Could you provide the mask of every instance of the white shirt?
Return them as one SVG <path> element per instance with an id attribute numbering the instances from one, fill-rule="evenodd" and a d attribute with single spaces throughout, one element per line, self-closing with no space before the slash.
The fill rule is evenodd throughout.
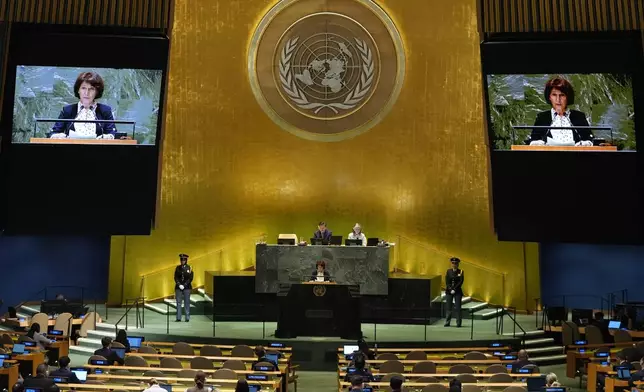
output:
<path id="1" fill-rule="evenodd" d="M 166 390 L 159 385 L 158 384 L 154 384 L 143 391 L 144 392 L 166 392 Z"/>
<path id="2" fill-rule="evenodd" d="M 316 281 L 320 282 L 324 282 L 325 280 L 324 272 L 319 272 L 318 270 Z"/>
<path id="3" fill-rule="evenodd" d="M 74 122 L 74 129 L 77 135 L 82 138 L 87 137 L 96 137 L 96 123 Z M 79 101 L 78 106 L 77 114 L 75 118 L 77 120 L 97 120 L 96 113 L 96 103 L 92 104 L 87 108 L 83 106 Z"/>
<path id="4" fill-rule="evenodd" d="M 361 232 L 358 234 L 356 235 L 353 231 L 348 235 L 348 239 L 353 240 L 362 240 L 362 246 L 366 246 L 367 244 L 367 239 L 365 235 Z"/>
<path id="5" fill-rule="evenodd" d="M 574 145 L 575 143 L 573 132 L 573 129 L 550 129 L 550 133 L 552 136 L 552 141 L 558 144 L 565 144 Z M 554 109 L 551 109 L 552 121 L 551 126 L 556 127 L 572 127 L 572 124 L 570 120 L 570 112 L 568 109 L 563 115 L 559 115 Z"/>

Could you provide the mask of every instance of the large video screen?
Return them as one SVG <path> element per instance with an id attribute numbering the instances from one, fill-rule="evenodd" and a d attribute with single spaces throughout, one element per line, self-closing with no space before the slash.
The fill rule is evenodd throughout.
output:
<path id="1" fill-rule="evenodd" d="M 151 145 L 156 143 L 163 72 L 160 70 L 140 69 L 86 68 L 45 66 L 31 66 L 19 65 L 16 69 L 15 92 L 13 115 L 12 143 L 41 143 Z"/>
<path id="2" fill-rule="evenodd" d="M 631 75 L 598 73 L 592 74 L 502 74 L 486 75 L 489 116 L 494 150 L 533 151 L 636 151 L 634 114 L 633 84 Z"/>

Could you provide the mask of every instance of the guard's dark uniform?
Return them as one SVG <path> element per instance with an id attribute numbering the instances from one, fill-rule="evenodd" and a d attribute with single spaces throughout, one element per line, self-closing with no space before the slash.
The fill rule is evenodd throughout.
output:
<path id="1" fill-rule="evenodd" d="M 445 326 L 449 326 L 452 318 L 452 311 L 456 312 L 456 318 L 457 326 L 461 327 L 461 304 L 463 295 L 462 286 L 464 279 L 463 271 L 460 269 L 454 270 L 451 268 L 447 270 L 446 277 L 446 300 L 447 310 Z M 450 294 L 453 289 L 454 294 Z"/>
<path id="2" fill-rule="evenodd" d="M 175 269 L 174 277 L 175 283 L 176 314 L 176 321 L 181 321 L 182 313 L 182 304 L 185 315 L 186 323 L 190 318 L 190 306 L 191 284 L 194 274 L 191 267 L 187 263 L 182 265 L 178 265 Z M 184 255 L 187 260 L 187 255 L 182 254 L 180 257 Z M 183 285 L 183 289 L 179 287 Z"/>

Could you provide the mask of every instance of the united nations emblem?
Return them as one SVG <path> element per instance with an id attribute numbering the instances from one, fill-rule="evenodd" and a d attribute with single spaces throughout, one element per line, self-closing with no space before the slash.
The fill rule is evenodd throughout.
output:
<path id="1" fill-rule="evenodd" d="M 321 285 L 315 285 L 313 288 L 313 292 L 315 296 L 320 297 L 324 296 L 325 295 L 327 290 L 325 286 Z"/>
<path id="2" fill-rule="evenodd" d="M 264 111 L 278 124 L 291 133 L 311 140 L 328 141 L 342 140 L 360 134 L 377 124 L 389 111 L 397 99 L 404 79 L 405 61 L 402 40 L 394 24 L 385 11 L 371 0 L 328 0 L 322 3 L 318 0 L 282 0 L 264 15 L 251 40 L 248 62 L 249 77 L 254 94 Z"/>

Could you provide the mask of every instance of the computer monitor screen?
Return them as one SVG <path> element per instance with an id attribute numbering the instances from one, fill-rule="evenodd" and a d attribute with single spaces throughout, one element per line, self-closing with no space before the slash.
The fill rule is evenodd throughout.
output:
<path id="1" fill-rule="evenodd" d="M 4 363 L 4 359 L 2 358 L 0 358 L 0 368 L 3 367 Z"/>
<path id="2" fill-rule="evenodd" d="M 20 343 L 15 343 L 13 347 L 12 352 L 15 354 L 23 354 L 25 351 L 25 345 Z"/>
<path id="3" fill-rule="evenodd" d="M 599 352 L 595 352 L 594 356 L 598 358 L 607 357 L 611 356 L 610 355 L 610 352 L 606 351 L 597 351 Z"/>
<path id="4" fill-rule="evenodd" d="M 85 368 L 71 368 L 71 370 L 81 382 L 85 382 L 87 379 L 88 370 Z"/>
<path id="5" fill-rule="evenodd" d="M 160 387 L 166 390 L 166 392 L 172 392 L 172 385 L 168 384 L 159 384 Z"/>
<path id="6" fill-rule="evenodd" d="M 538 377 L 529 377 L 526 379 L 528 392 L 537 392 L 541 390 L 541 388 L 545 387 L 546 383 L 546 377 L 544 376 L 540 376 Z"/>
<path id="7" fill-rule="evenodd" d="M 492 342 L 494 343 L 490 343 L 489 347 L 495 348 L 493 347 L 502 347 L 503 345 L 503 343 L 499 342 Z"/>
<path id="8" fill-rule="evenodd" d="M 610 320 L 609 323 L 608 328 L 611 329 L 620 329 L 621 325 L 621 321 L 617 320 Z"/>
<path id="9" fill-rule="evenodd" d="M 34 341 L 24 341 L 23 343 L 25 347 L 36 347 L 36 342 Z"/>
<path id="10" fill-rule="evenodd" d="M 605 147 L 604 151 L 636 151 L 635 137 L 633 84 L 631 75 L 605 73 L 579 74 L 491 74 L 486 76 L 489 120 L 495 150 L 509 150 L 518 151 L 540 147 L 568 147 L 550 150 L 561 151 L 591 151 L 590 147 Z"/>
<path id="11" fill-rule="evenodd" d="M 136 336 L 129 336 L 128 338 L 127 336 L 128 344 L 129 342 L 131 348 L 135 348 L 137 349 L 141 347 L 143 340 L 144 342 L 144 337 Z"/>
<path id="12" fill-rule="evenodd" d="M 249 385 L 249 392 L 259 392 L 261 389 L 261 385 Z"/>
<path id="13" fill-rule="evenodd" d="M 41 388 L 26 388 L 25 387 L 24 392 L 43 392 L 43 389 Z"/>
<path id="14" fill-rule="evenodd" d="M 100 365 L 105 366 L 110 365 L 109 361 L 105 360 L 95 359 L 94 360 L 90 360 L 90 364 L 95 365 Z"/>
<path id="15" fill-rule="evenodd" d="M 543 389 L 542 387 L 542 392 L 567 392 L 567 388 L 565 387 L 544 387 Z"/>
<path id="16" fill-rule="evenodd" d="M 617 369 L 617 377 L 622 380 L 630 379 L 631 378 L 631 374 L 629 369 L 624 367 L 620 367 L 618 368 Z"/>
<path id="17" fill-rule="evenodd" d="M 156 141 L 163 71 L 151 69 L 122 69 L 116 68 L 72 67 L 17 65 L 16 72 L 12 138 L 12 143 L 61 143 L 78 144 L 84 141 L 94 141 L 98 138 L 118 141 L 124 145 L 154 145 Z"/>
<path id="18" fill-rule="evenodd" d="M 344 355 L 348 355 L 360 350 L 358 345 L 344 345 L 343 348 L 343 353 Z"/>
<path id="19" fill-rule="evenodd" d="M 280 348 L 281 348 L 285 347 L 284 343 L 278 342 L 273 342 L 269 344 L 269 347 Z"/>
<path id="20" fill-rule="evenodd" d="M 62 336 L 64 331 L 62 330 L 53 330 L 48 334 L 55 336 Z"/>
<path id="21" fill-rule="evenodd" d="M 348 246 L 361 246 L 362 244 L 362 240 L 356 239 L 346 239 L 345 241 L 345 245 Z"/>
<path id="22" fill-rule="evenodd" d="M 364 387 L 362 390 L 362 392 L 372 392 L 374 391 L 373 387 Z"/>
<path id="23" fill-rule="evenodd" d="M 269 353 L 271 354 L 266 354 L 265 358 L 276 363 L 278 363 L 279 358 L 279 354 L 273 353 Z"/>
<path id="24" fill-rule="evenodd" d="M 294 238 L 278 238 L 277 243 L 279 245 L 293 245 L 297 244 L 294 242 L 296 242 Z"/>
<path id="25" fill-rule="evenodd" d="M 66 383 L 68 382 L 68 378 L 64 377 L 50 377 L 54 382 L 55 383 Z"/>
<path id="26" fill-rule="evenodd" d="M 258 381 L 268 381 L 268 375 L 264 374 L 248 374 L 246 377 L 247 380 Z"/>
<path id="27" fill-rule="evenodd" d="M 125 357 L 125 348 L 112 348 L 111 350 L 115 352 L 119 357 L 119 358 L 124 359 Z"/>
<path id="28" fill-rule="evenodd" d="M 256 366 L 255 365 L 254 370 L 259 371 L 267 372 L 268 371 L 273 371 L 274 369 L 274 367 L 272 366 Z"/>

